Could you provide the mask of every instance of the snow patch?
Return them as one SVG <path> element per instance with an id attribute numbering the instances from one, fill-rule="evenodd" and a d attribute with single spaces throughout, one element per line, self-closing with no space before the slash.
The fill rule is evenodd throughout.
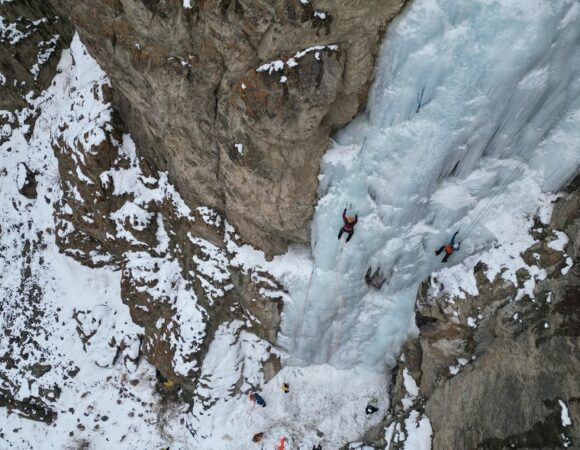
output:
<path id="1" fill-rule="evenodd" d="M 386 411 L 388 404 L 386 387 L 383 375 L 359 370 L 351 371 L 340 371 L 328 365 L 299 368 L 285 368 L 266 384 L 263 379 L 263 374 L 252 370 L 244 371 L 247 363 L 259 370 L 257 362 L 268 357 L 268 344 L 252 335 L 246 335 L 239 331 L 241 324 L 237 321 L 219 328 L 202 369 L 202 384 L 197 394 L 201 401 L 194 402 L 193 417 L 190 427 L 198 431 L 195 436 L 197 449 L 240 449 L 240 442 L 251 442 L 252 434 L 259 430 L 264 433 L 263 448 L 274 448 L 282 436 L 286 437 L 286 447 L 309 449 L 319 444 L 324 448 L 336 448 L 358 439 L 361 430 L 380 423 L 382 414 L 365 415 L 365 407 L 372 400 L 382 412 Z M 267 408 L 256 407 L 246 396 L 252 390 L 258 390 L 267 403 Z M 287 394 L 281 390 L 282 383 L 289 383 L 291 391 Z M 258 373 L 257 379 L 248 375 Z"/>
<path id="2" fill-rule="evenodd" d="M 469 327 L 473 328 L 477 328 L 477 326 L 476 319 L 472 317 L 468 317 L 467 319 L 467 323 Z"/>
<path id="3" fill-rule="evenodd" d="M 39 52 L 37 56 L 37 61 L 30 70 L 30 72 L 34 77 L 35 81 L 37 79 L 40 72 L 41 66 L 45 64 L 49 60 L 51 56 L 55 51 L 57 46 L 58 41 L 61 37 L 58 35 L 54 35 L 50 40 L 46 41 L 42 41 L 38 44 Z"/>
<path id="4" fill-rule="evenodd" d="M 280 71 L 287 67 L 290 69 L 297 66 L 299 60 L 308 54 L 312 52 L 329 51 L 338 51 L 338 45 L 325 45 L 323 46 L 315 46 L 304 49 L 298 52 L 291 57 L 285 61 L 281 60 L 277 60 L 266 63 L 262 65 L 255 70 L 258 72 L 266 72 L 269 74 Z M 315 59 L 319 60 L 320 56 Z"/>
<path id="5" fill-rule="evenodd" d="M 401 400 L 405 410 L 407 410 L 411 407 L 419 392 L 418 387 L 413 377 L 409 373 L 406 367 L 403 372 L 403 380 L 406 393 L 405 397 Z"/>
<path id="6" fill-rule="evenodd" d="M 567 266 L 561 269 L 561 273 L 562 275 L 566 275 L 573 266 L 573 261 L 572 257 L 568 256 L 567 256 L 565 261 Z"/>
<path id="7" fill-rule="evenodd" d="M 417 411 L 413 410 L 405 421 L 405 425 L 407 433 L 405 443 L 403 448 L 407 450 L 431 450 L 431 441 L 433 433 L 432 427 L 428 418 Z"/>
<path id="8" fill-rule="evenodd" d="M 556 235 L 556 239 L 552 240 L 548 243 L 548 247 L 555 250 L 559 252 L 564 252 L 565 248 L 569 241 L 568 237 L 565 233 L 561 231 L 555 230 L 554 233 Z"/>
<path id="9" fill-rule="evenodd" d="M 21 390 L 13 393 L 19 401 L 31 396 L 43 397 L 47 405 L 58 412 L 51 426 L 23 418 L 16 414 L 3 414 L 3 445 L 8 448 L 39 448 L 53 450 L 78 447 L 88 441 L 93 448 L 159 448 L 163 446 L 185 444 L 188 434 L 174 429 L 171 436 L 161 436 L 156 424 L 160 417 L 156 405 L 162 401 L 155 393 L 155 369 L 143 360 L 136 365 L 142 329 L 132 322 L 128 307 L 120 301 L 120 273 L 110 268 L 91 269 L 60 253 L 55 243 L 53 206 L 62 199 L 60 184 L 53 179 L 58 166 L 50 143 L 57 136 L 83 143 L 83 134 L 88 131 L 98 137 L 100 120 L 91 99 L 105 80 L 76 35 L 70 49 L 63 51 L 57 74 L 50 87 L 31 103 L 30 109 L 15 113 L 16 118 L 33 117 L 38 110 L 35 127 L 31 129 L 17 118 L 8 140 L 0 145 L 0 164 L 11 176 L 0 176 L 0 245 L 3 250 L 0 255 L 2 309 L 0 315 L 2 329 L 14 336 L 28 335 L 26 341 L 19 344 L 7 339 L 0 340 L 0 353 L 14 357 L 15 367 L 4 369 L 0 386 L 10 391 L 17 385 Z M 36 178 L 39 201 L 24 204 L 15 179 L 22 161 L 38 171 Z M 23 264 L 23 253 L 29 256 L 30 278 L 22 277 L 25 271 L 13 269 Z M 41 377 L 31 377 L 28 369 L 37 363 L 46 370 Z M 54 132 L 65 122 L 80 134 Z M 80 115 L 92 116 L 93 123 L 76 120 Z M 26 354 L 27 359 L 23 364 L 20 354 Z"/>
<path id="10" fill-rule="evenodd" d="M 221 227 L 222 219 L 220 215 L 213 209 L 205 206 L 197 207 L 197 211 L 201 214 L 203 221 L 209 225 L 219 228 Z"/>
<path id="11" fill-rule="evenodd" d="M 561 423 L 563 427 L 571 426 L 572 423 L 569 414 L 567 406 L 562 400 L 558 400 L 559 404 L 561 408 Z"/>

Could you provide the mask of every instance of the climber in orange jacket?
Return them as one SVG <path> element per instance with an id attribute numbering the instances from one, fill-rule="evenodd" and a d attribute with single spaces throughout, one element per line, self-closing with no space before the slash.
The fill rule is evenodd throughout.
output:
<path id="1" fill-rule="evenodd" d="M 346 241 L 347 242 L 350 240 L 354 232 L 354 227 L 358 220 L 358 215 L 355 215 L 355 217 L 345 215 L 347 210 L 345 207 L 342 216 L 344 224 L 340 231 L 338 235 L 338 239 L 341 240 L 342 234 L 346 232 L 348 235 Z"/>
<path id="2" fill-rule="evenodd" d="M 442 261 L 442 262 L 446 263 L 450 255 L 453 254 L 455 250 L 456 251 L 460 249 L 460 243 L 462 242 L 456 243 L 455 244 L 455 239 L 459 231 L 456 231 L 452 237 L 449 243 L 445 245 L 438 249 L 435 253 L 437 255 L 441 254 L 444 250 L 445 254 L 445 255 Z"/>

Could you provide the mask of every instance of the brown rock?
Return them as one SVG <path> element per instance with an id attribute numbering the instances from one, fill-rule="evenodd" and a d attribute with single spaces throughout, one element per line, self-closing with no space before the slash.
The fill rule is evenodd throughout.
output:
<path id="1" fill-rule="evenodd" d="M 330 131 L 346 124 L 364 105 L 380 38 L 388 23 L 402 8 L 405 0 L 338 2 L 322 0 L 304 5 L 298 0 L 226 0 L 218 2 L 195 1 L 189 10 L 176 1 L 126 0 L 79 2 L 75 0 L 50 0 L 62 13 L 72 18 L 85 44 L 113 81 L 117 107 L 140 148 L 160 170 L 168 170 L 174 183 L 191 206 L 205 205 L 217 208 L 238 230 L 243 239 L 271 253 L 282 252 L 290 242 L 307 242 L 309 238 L 308 222 L 313 212 L 320 158 L 327 146 Z M 286 61 L 304 48 L 335 43 L 339 49 L 311 52 L 297 60 L 298 64 L 270 74 L 256 72 L 257 67 L 274 60 Z"/>
<path id="2" fill-rule="evenodd" d="M 38 93 L 47 87 L 53 78 L 62 49 L 67 47 L 72 35 L 73 29 L 71 24 L 63 17 L 58 17 L 50 3 L 40 0 L 22 0 L 18 1 L 0 3 L 0 14 L 9 30 L 0 39 L 0 72 L 4 78 L 0 83 L 0 110 L 14 111 L 28 105 L 24 98 L 30 91 Z M 39 54 L 47 54 L 46 62 L 38 64 Z M 0 119 L 0 124 L 7 118 L 5 116 Z"/>
<path id="3" fill-rule="evenodd" d="M 476 265 L 475 272 L 479 295 L 462 299 L 451 299 L 444 296 L 430 296 L 428 286 L 437 281 L 430 279 L 419 288 L 416 317 L 420 335 L 406 344 L 403 352 L 404 358 L 397 369 L 392 394 L 392 419 L 402 423 L 408 412 L 400 402 L 406 393 L 402 382 L 403 371 L 407 369 L 419 385 L 420 394 L 412 407 L 425 412 L 433 427 L 433 449 L 576 448 L 580 442 L 580 344 L 578 338 L 580 327 L 580 269 L 578 265 L 578 248 L 580 225 L 578 206 L 580 194 L 577 183 L 555 206 L 551 224 L 536 235 L 540 241 L 525 252 L 524 259 L 546 269 L 548 278 L 537 283 L 534 293 L 535 299 L 524 298 L 515 301 L 516 287 L 498 277 L 490 283 L 484 275 L 484 265 Z M 556 228 L 565 232 L 570 239 L 565 255 L 546 246 Z M 567 405 L 572 425 L 564 426 L 561 420 L 561 400 Z M 566 257 L 571 257 L 574 264 L 566 274 L 560 273 Z M 468 316 L 477 317 L 477 327 L 469 327 L 465 323 Z M 531 276 L 526 270 L 518 273 L 518 282 Z M 401 448 L 399 443 L 391 441 L 387 449 Z"/>

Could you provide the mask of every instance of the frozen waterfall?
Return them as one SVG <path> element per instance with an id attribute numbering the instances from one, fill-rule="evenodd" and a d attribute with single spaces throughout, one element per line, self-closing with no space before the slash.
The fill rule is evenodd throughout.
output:
<path id="1" fill-rule="evenodd" d="M 456 229 L 473 230 L 465 239 L 460 252 L 450 257 L 450 266 L 492 245 L 500 237 L 520 232 L 514 219 L 535 213 L 541 194 L 559 189 L 578 171 L 580 160 L 580 17 L 579 0 L 412 0 L 403 14 L 392 23 L 381 50 L 375 80 L 367 110 L 337 134 L 322 162 L 319 197 L 312 228 L 313 271 L 309 281 L 290 287 L 294 303 L 286 305 L 279 342 L 289 353 L 288 365 L 307 365 L 327 362 L 338 368 L 360 367 L 379 371 L 391 366 L 402 343 L 413 329 L 413 309 L 418 285 L 432 271 L 442 267 L 441 258 L 432 254 Z M 353 239 L 347 244 L 337 241 L 343 207 L 350 204 L 349 213 L 360 215 Z M 379 279 L 374 288 L 364 280 L 368 270 Z M 422 105 L 418 111 L 418 97 L 424 88 Z M 546 139 L 540 138 L 553 127 Z"/>

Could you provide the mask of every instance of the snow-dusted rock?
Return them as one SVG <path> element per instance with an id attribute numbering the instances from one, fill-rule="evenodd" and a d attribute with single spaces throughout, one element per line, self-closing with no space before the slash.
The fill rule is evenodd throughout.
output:
<path id="1" fill-rule="evenodd" d="M 0 112 L 14 111 L 26 106 L 25 96 L 33 92 L 37 94 L 47 87 L 53 78 L 62 49 L 66 48 L 72 36 L 73 28 L 69 21 L 64 17 L 60 17 L 48 2 L 22 1 L 1 1 L 0 9 Z M 4 124 L 4 120 L 0 119 L 0 129 Z M 3 135 L 0 131 L 0 142 Z"/>
<path id="2" fill-rule="evenodd" d="M 114 312 L 96 307 L 75 314 L 86 348 L 99 366 L 110 366 L 119 350 L 130 367 L 140 352 L 168 379 L 194 390 L 208 340 L 224 320 L 243 318 L 254 333 L 274 342 L 280 320 L 282 288 L 269 274 L 258 270 L 240 271 L 232 262 L 236 255 L 235 247 L 226 248 L 235 239 L 227 234 L 225 223 L 216 212 L 205 206 L 190 210 L 169 181 L 167 173 L 155 171 L 137 152 L 137 148 L 130 135 L 119 132 L 122 123 L 115 120 L 111 109 L 109 80 L 75 36 L 68 68 L 76 82 L 63 87 L 71 103 L 54 112 L 49 124 L 53 137 L 52 146 L 58 159 L 59 183 L 62 195 L 55 208 L 56 242 L 64 253 L 91 267 L 111 267 L 121 269 L 121 300 L 128 306 L 133 320 L 143 329 L 143 333 L 127 342 L 113 330 L 115 324 L 108 319 Z M 136 352 L 134 343 L 142 338 L 142 346 Z"/>
<path id="3" fill-rule="evenodd" d="M 575 264 L 564 276 L 558 269 L 566 264 L 566 258 L 578 261 L 577 246 L 561 244 L 577 241 L 580 224 L 577 207 L 580 197 L 577 180 L 571 186 L 572 192 L 557 201 L 554 207 L 551 224 L 547 226 L 536 220 L 531 231 L 535 243 L 520 256 L 501 246 L 479 255 L 482 261 L 473 267 L 474 284 L 470 280 L 472 274 L 464 274 L 462 281 L 450 277 L 448 268 L 435 273 L 419 288 L 415 321 L 421 334 L 407 343 L 403 350 L 404 360 L 400 361 L 393 390 L 393 417 L 400 419 L 390 424 L 391 448 L 401 448 L 394 436 L 396 429 L 412 417 L 407 411 L 413 398 L 409 391 L 409 378 L 411 374 L 419 387 L 421 408 L 429 419 L 433 430 L 433 448 L 458 449 L 469 448 L 540 447 L 544 448 L 567 447 L 579 441 L 580 433 L 576 425 L 580 417 L 580 404 L 576 401 L 580 393 L 577 377 L 580 367 L 580 350 L 578 336 L 580 322 L 578 290 L 580 275 Z M 498 261 L 503 265 L 503 270 L 494 272 L 492 255 L 496 250 L 504 253 Z"/>
<path id="4" fill-rule="evenodd" d="M 318 181 L 319 160 L 328 143 L 330 132 L 350 121 L 365 103 L 379 41 L 388 23 L 403 8 L 404 0 L 348 2 L 320 5 L 309 2 L 277 0 L 202 2 L 129 2 L 50 0 L 65 15 L 70 15 L 86 45 L 114 82 L 116 106 L 143 153 L 160 169 L 169 171 L 172 180 L 191 207 L 210 206 L 219 210 L 238 230 L 243 239 L 271 253 L 283 251 L 289 243 L 309 241 L 308 221 L 312 215 Z M 327 46 L 340 43 L 337 52 Z M 269 69 L 264 72 L 255 72 L 261 65 Z M 284 67 L 284 72 L 267 73 Z"/>

